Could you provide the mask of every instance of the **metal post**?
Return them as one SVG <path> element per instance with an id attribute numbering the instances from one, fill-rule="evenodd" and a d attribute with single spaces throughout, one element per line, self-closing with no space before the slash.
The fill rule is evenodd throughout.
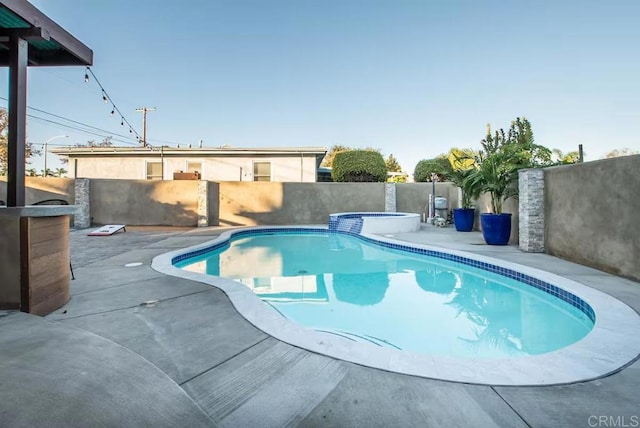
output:
<path id="1" fill-rule="evenodd" d="M 583 163 L 584 159 L 583 152 L 583 145 L 581 144 L 580 143 L 578 148 L 579 156 L 579 163 Z"/>
<path id="2" fill-rule="evenodd" d="M 437 174 L 433 173 L 431 174 L 432 182 L 432 189 L 431 206 L 432 212 L 431 210 L 432 215 L 431 220 L 431 224 L 435 224 L 436 213 L 435 208 L 435 198 L 436 184 L 436 180 Z"/>
<path id="3" fill-rule="evenodd" d="M 25 206 L 25 179 L 26 125 L 27 74 L 28 56 L 28 42 L 16 35 L 11 35 L 9 45 L 9 113 L 8 136 L 8 148 L 7 207 Z"/>
<path id="4" fill-rule="evenodd" d="M 161 167 L 162 180 L 164 180 L 164 166 L 163 149 L 163 145 L 161 145 L 160 148 Z"/>
<path id="5" fill-rule="evenodd" d="M 50 140 L 45 140 L 43 148 L 44 152 L 44 159 L 43 176 L 46 177 L 48 176 L 47 171 L 47 159 L 48 141 Z"/>

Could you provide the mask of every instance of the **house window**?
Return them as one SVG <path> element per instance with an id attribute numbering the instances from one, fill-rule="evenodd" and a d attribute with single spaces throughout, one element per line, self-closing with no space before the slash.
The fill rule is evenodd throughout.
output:
<path id="1" fill-rule="evenodd" d="M 193 173 L 197 172 L 201 174 L 202 172 L 202 162 L 191 162 L 187 161 L 187 168 L 186 172 L 191 173 Z"/>
<path id="2" fill-rule="evenodd" d="M 149 180 L 161 180 L 163 179 L 162 174 L 162 163 L 160 162 L 147 162 L 146 167 L 146 179 Z"/>
<path id="3" fill-rule="evenodd" d="M 254 162 L 253 167 L 254 165 L 254 181 L 271 181 L 271 162 Z"/>

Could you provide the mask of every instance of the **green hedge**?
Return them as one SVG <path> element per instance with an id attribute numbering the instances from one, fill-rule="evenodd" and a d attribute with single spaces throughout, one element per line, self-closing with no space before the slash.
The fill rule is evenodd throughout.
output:
<path id="1" fill-rule="evenodd" d="M 378 152 L 366 150 L 353 150 L 336 153 L 332 165 L 332 177 L 335 182 L 385 182 L 387 178 L 387 170 L 385 162 L 381 154 Z"/>
<path id="2" fill-rule="evenodd" d="M 432 182 L 431 173 L 437 173 L 437 181 L 448 181 L 452 171 L 452 167 L 447 157 L 439 157 L 432 159 L 424 159 L 418 162 L 414 171 L 414 178 L 415 182 Z"/>

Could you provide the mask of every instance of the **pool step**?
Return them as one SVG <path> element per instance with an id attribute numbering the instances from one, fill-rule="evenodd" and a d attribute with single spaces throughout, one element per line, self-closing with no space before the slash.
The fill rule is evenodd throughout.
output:
<path id="1" fill-rule="evenodd" d="M 377 338 L 372 336 L 361 334 L 357 334 L 349 332 L 338 330 L 331 330 L 315 329 L 317 331 L 334 335 L 342 337 L 352 341 L 363 343 L 371 343 L 381 347 L 393 348 L 400 350 L 403 349 L 383 339 Z"/>

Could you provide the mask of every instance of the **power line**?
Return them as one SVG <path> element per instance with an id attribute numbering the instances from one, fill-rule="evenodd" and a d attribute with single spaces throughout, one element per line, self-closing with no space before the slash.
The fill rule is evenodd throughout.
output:
<path id="1" fill-rule="evenodd" d="M 116 136 L 127 139 L 132 137 L 116 133 L 97 127 L 52 113 L 46 111 L 35 107 L 27 106 L 28 109 L 49 115 L 53 117 L 67 121 L 81 126 L 99 131 L 108 135 L 100 134 L 66 124 L 43 118 L 29 114 L 27 116 L 32 118 L 41 120 L 59 125 L 63 127 L 80 131 L 93 135 L 105 137 L 107 136 Z M 112 140 L 125 143 L 127 144 L 138 145 L 130 141 L 126 141 L 115 139 Z M 7 101 L 7 98 L 0 96 L 0 99 Z"/>
<path id="2" fill-rule="evenodd" d="M 110 135 L 101 134 L 84 129 L 65 124 L 48 119 L 36 116 L 31 114 L 27 114 L 28 117 L 50 123 L 56 124 L 61 126 L 67 128 L 83 132 L 87 134 L 101 137 L 105 138 Z M 138 144 L 128 141 L 112 138 L 113 141 L 121 142 L 122 143 L 131 145 L 138 146 Z"/>
<path id="3" fill-rule="evenodd" d="M 120 134 L 114 133 L 110 131 L 97 127 L 81 122 L 71 119 L 52 113 L 48 112 L 44 110 L 29 106 L 27 106 L 28 109 L 36 111 L 42 113 L 79 125 L 89 128 L 104 132 L 111 135 L 115 135 L 124 138 L 134 138 L 129 136 Z M 7 101 L 7 98 L 0 96 L 0 99 Z"/>

